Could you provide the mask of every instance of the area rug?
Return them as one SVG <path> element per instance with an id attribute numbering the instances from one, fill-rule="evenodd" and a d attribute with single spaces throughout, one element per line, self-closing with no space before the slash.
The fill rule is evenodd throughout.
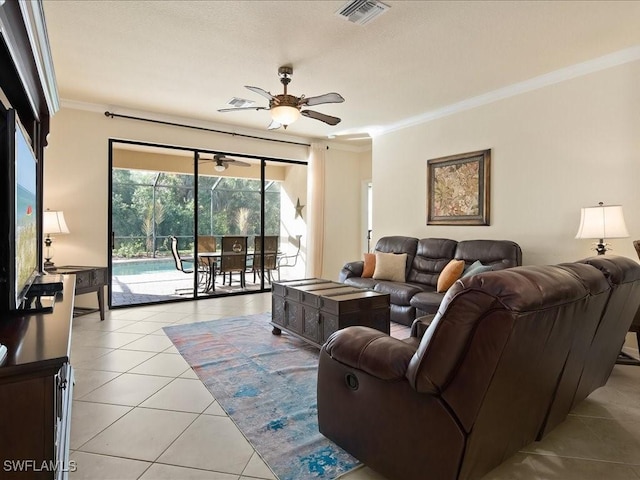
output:
<path id="1" fill-rule="evenodd" d="M 281 336 L 271 335 L 270 313 L 261 314 L 165 327 L 164 331 L 207 388 L 280 480 L 334 479 L 358 466 L 358 461 L 320 434 L 318 430 L 316 393 L 318 349 L 283 332 Z"/>

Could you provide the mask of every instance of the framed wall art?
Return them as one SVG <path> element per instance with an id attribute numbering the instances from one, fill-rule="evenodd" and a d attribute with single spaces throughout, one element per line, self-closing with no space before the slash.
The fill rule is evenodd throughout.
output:
<path id="1" fill-rule="evenodd" d="M 490 171 L 491 149 L 427 160 L 427 225 L 490 225 Z"/>

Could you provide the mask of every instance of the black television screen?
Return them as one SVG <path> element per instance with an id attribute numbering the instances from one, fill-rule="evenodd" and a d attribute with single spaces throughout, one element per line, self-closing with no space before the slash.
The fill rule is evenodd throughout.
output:
<path id="1" fill-rule="evenodd" d="M 15 186 L 14 244 L 15 248 L 15 282 L 16 306 L 20 305 L 27 290 L 39 272 L 38 257 L 37 210 L 37 162 L 29 138 L 14 113 L 14 120 Z"/>
<path id="2" fill-rule="evenodd" d="M 6 288 L 7 306 L 9 310 L 19 309 L 29 288 L 39 273 L 39 250 L 37 190 L 37 161 L 28 135 L 19 120 L 15 110 L 9 108 L 5 115 L 2 135 L 3 151 L 2 169 L 6 174 L 6 205 L 2 217 L 2 262 Z"/>

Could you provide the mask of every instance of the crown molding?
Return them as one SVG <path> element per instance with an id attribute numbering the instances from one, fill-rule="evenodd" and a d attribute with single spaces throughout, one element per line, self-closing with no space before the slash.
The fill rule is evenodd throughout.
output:
<path id="1" fill-rule="evenodd" d="M 43 116 L 49 117 L 59 109 L 59 100 L 49 43 L 47 35 L 43 9 L 41 0 L 7 2 L 0 0 L 0 37 L 9 54 L 12 63 L 21 84 L 22 92 L 3 95 L 8 106 L 10 97 L 15 103 L 17 98 L 24 98 L 36 120 L 41 121 Z M 10 64 L 1 68 L 11 68 Z"/>
<path id="2" fill-rule="evenodd" d="M 33 53 L 37 71 L 39 76 L 48 110 L 52 116 L 59 108 L 59 99 L 54 67 L 46 25 L 42 1 L 32 2 L 19 2 L 20 9 L 31 47 Z"/>
<path id="3" fill-rule="evenodd" d="M 372 142 L 369 141 L 367 144 L 351 144 L 347 143 L 348 141 L 341 142 L 331 141 L 324 140 L 330 149 L 338 150 L 356 153 L 362 153 L 367 152 L 372 150 Z"/>
<path id="4" fill-rule="evenodd" d="M 398 122 L 371 130 L 372 136 L 378 136 L 435 120 L 451 115 L 525 93 L 613 67 L 640 60 L 640 45 L 632 47 L 548 73 L 477 96 L 405 119 Z"/>

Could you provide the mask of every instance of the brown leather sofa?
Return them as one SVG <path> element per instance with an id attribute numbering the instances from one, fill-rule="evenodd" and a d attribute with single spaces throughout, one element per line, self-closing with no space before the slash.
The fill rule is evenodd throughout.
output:
<path id="1" fill-rule="evenodd" d="M 391 480 L 478 479 L 526 445 L 534 441 L 563 420 L 572 407 L 607 380 L 632 319 L 640 305 L 640 265 L 629 258 L 608 256 L 553 266 L 527 266 L 487 272 L 458 280 L 445 296 L 436 315 L 417 319 L 409 339 L 399 340 L 367 327 L 349 327 L 332 334 L 321 350 L 318 375 L 318 418 L 320 432 L 369 466 Z"/>
<path id="2" fill-rule="evenodd" d="M 438 276 L 451 259 L 463 259 L 467 267 L 478 260 L 484 265 L 492 266 L 493 271 L 522 265 L 522 254 L 520 246 L 516 242 L 501 240 L 467 240 L 459 242 L 451 239 L 431 238 L 420 239 L 403 236 L 387 236 L 379 239 L 373 252 L 407 254 L 406 282 L 395 282 L 362 277 L 364 261 L 350 262 L 344 265 L 339 275 L 339 281 L 348 285 L 369 289 L 390 294 L 391 307 L 390 312 L 391 320 L 406 325 L 411 325 L 415 318 L 427 314 L 435 313 L 445 294 L 436 292 Z"/>

